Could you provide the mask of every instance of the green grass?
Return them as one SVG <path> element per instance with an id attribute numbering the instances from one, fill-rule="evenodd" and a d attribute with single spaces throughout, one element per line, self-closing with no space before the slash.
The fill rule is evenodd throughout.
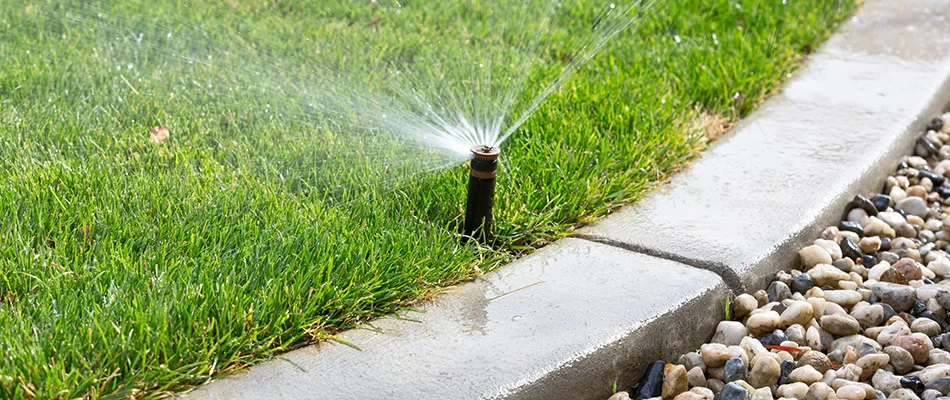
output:
<path id="1" fill-rule="evenodd" d="M 614 38 L 595 59 L 548 99 L 504 147 L 496 204 L 497 240 L 490 244 L 458 244 L 467 170 L 462 166 L 411 175 L 421 163 L 397 162 L 404 150 L 346 130 L 345 124 L 310 116 L 306 98 L 322 88 L 312 80 L 316 42 L 322 62 L 370 87 L 384 91 L 385 65 L 429 65 L 430 59 L 462 57 L 459 38 L 484 33 L 499 40 L 486 48 L 501 48 L 519 39 L 492 36 L 485 10 L 515 1 L 405 1 L 400 8 L 350 1 L 218 3 L 204 7 L 192 3 L 129 1 L 106 5 L 102 24 L 91 6 L 15 0 L 0 4 L 0 255 L 0 398 L 150 397 L 204 382 L 309 340 L 320 340 L 360 322 L 404 307 L 442 287 L 476 276 L 641 197 L 645 190 L 688 161 L 704 144 L 691 127 L 701 112 L 737 119 L 754 109 L 855 6 L 855 1 L 800 0 L 684 1 L 653 4 L 635 25 Z M 599 3 L 592 0 L 570 0 L 554 14 L 554 28 L 540 39 L 528 86 L 550 79 L 563 65 L 563 57 L 587 37 Z M 169 125 L 172 138 L 159 146 L 147 140 L 150 126 Z M 134 46 L 136 32 L 157 39 L 152 47 Z M 213 62 L 189 63 L 185 55 L 217 54 Z M 427 72 L 458 79 L 459 70 L 434 68 Z M 177 36 L 160 39 L 171 28 Z"/>

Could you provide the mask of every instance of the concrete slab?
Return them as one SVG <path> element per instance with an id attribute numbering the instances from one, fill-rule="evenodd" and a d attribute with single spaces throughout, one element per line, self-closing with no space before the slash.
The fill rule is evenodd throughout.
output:
<path id="1" fill-rule="evenodd" d="M 377 330 L 349 330 L 340 336 L 363 350 L 330 341 L 291 352 L 254 367 L 246 373 L 218 380 L 183 396 L 189 399 L 462 399 L 558 399 L 607 398 L 616 379 L 620 388 L 632 387 L 642 365 L 655 359 L 670 358 L 692 349 L 710 336 L 723 312 L 723 302 L 728 290 L 716 274 L 668 261 L 578 239 L 565 239 L 471 283 L 450 290 L 420 312 L 405 312 L 398 318 L 383 318 L 372 323 Z"/>
<path id="2" fill-rule="evenodd" d="M 625 208 L 579 233 L 595 240 L 717 271 L 734 286 L 743 285 L 749 289 L 763 288 L 776 271 L 797 265 L 797 249 L 815 239 L 822 227 L 835 223 L 844 205 L 857 193 L 875 194 L 900 157 L 912 151 L 913 142 L 927 121 L 950 101 L 950 1 L 910 0 L 906 1 L 869 1 L 840 31 L 831 37 L 779 94 L 737 126 L 731 135 L 703 154 L 690 168 L 674 177 L 673 181 L 637 204 Z"/>

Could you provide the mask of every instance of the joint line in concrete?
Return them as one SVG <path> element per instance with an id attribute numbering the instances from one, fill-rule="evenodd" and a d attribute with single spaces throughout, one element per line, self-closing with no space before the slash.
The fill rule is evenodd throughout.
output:
<path id="1" fill-rule="evenodd" d="M 695 259 L 639 245 L 622 242 L 596 235 L 577 233 L 571 237 L 606 245 L 645 255 L 677 262 L 691 267 L 708 271 L 717 274 L 725 283 L 736 297 L 740 294 L 745 293 L 745 289 L 738 274 L 727 266 L 722 263 Z"/>

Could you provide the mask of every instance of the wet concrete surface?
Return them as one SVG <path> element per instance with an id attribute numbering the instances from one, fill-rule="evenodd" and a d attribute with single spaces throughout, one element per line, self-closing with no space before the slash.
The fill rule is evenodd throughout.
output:
<path id="1" fill-rule="evenodd" d="M 631 385 L 638 372 L 627 364 L 637 356 L 674 357 L 677 349 L 704 339 L 722 316 L 726 286 L 715 274 L 675 263 L 577 239 L 564 239 L 498 271 L 449 291 L 421 312 L 402 312 L 402 319 L 384 318 L 371 323 L 374 330 L 360 329 L 344 332 L 340 338 L 359 347 L 361 351 L 340 343 L 328 342 L 287 353 L 253 368 L 248 372 L 214 382 L 185 396 L 194 399 L 375 399 L 530 398 L 567 399 L 608 396 L 615 379 L 624 387 Z M 668 323 L 662 318 L 673 311 L 678 315 Z"/>

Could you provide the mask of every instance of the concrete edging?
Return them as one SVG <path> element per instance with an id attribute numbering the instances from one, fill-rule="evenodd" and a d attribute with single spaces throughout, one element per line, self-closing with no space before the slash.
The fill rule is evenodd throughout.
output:
<path id="1" fill-rule="evenodd" d="M 722 315 L 723 302 L 731 290 L 762 288 L 776 271 L 794 266 L 796 250 L 812 241 L 824 226 L 835 223 L 844 205 L 854 194 L 875 192 L 902 155 L 908 154 L 926 122 L 950 101 L 950 3 L 936 0 L 870 1 L 817 51 L 798 74 L 777 94 L 666 186 L 579 233 L 471 282 L 451 289 L 423 308 L 372 322 L 373 330 L 353 329 L 340 337 L 361 347 L 362 351 L 337 343 L 322 343 L 297 350 L 251 368 L 249 372 L 219 379 L 182 396 L 194 399 L 270 398 L 306 399 L 382 398 L 604 399 L 615 382 L 619 390 L 631 387 L 645 363 L 657 359 L 672 360 L 677 354 L 694 349 L 709 337 Z"/>

